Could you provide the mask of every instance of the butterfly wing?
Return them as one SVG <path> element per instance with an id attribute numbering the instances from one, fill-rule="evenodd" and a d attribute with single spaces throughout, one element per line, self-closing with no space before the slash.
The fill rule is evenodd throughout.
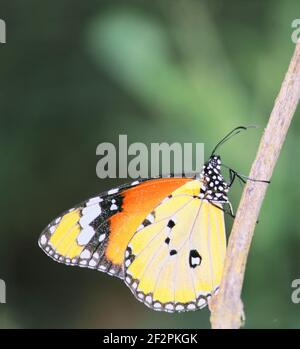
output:
<path id="1" fill-rule="evenodd" d="M 210 296 L 216 291 L 221 279 L 226 248 L 226 239 L 223 212 L 219 203 L 219 207 L 199 198 L 200 189 L 202 182 L 198 180 L 193 180 L 176 189 L 172 194 L 154 209 L 134 235 L 130 241 L 126 251 L 125 268 L 125 281 L 138 300 L 143 302 L 152 309 L 171 312 L 178 311 L 196 310 L 205 306 Z"/>
<path id="2" fill-rule="evenodd" d="M 49 224 L 40 235 L 39 245 L 47 255 L 59 262 L 69 265 L 75 265 L 99 270 L 123 278 L 124 274 L 123 268 L 125 251 L 129 241 L 143 220 L 159 203 L 165 197 L 177 188 L 192 180 L 189 178 L 159 178 L 137 181 L 98 195 L 65 212 Z"/>

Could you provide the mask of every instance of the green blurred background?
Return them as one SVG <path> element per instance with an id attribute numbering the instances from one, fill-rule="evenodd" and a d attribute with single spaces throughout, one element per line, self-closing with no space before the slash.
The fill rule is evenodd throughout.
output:
<path id="1" fill-rule="evenodd" d="M 0 44 L 0 103 L 1 201 L 0 276 L 7 284 L 7 304 L 0 304 L 0 328 L 123 328 L 209 328 L 209 310 L 174 315 L 152 311 L 136 300 L 120 280 L 92 270 L 69 267 L 53 262 L 37 247 L 37 239 L 43 228 L 59 213 L 88 197 L 124 182 L 116 179 L 99 180 L 96 175 L 96 146 L 101 142 L 117 143 L 119 133 L 128 134 L 128 142 L 205 142 L 206 156 L 214 145 L 226 132 L 238 125 L 257 124 L 262 128 L 249 131 L 233 139 L 222 148 L 221 154 L 224 162 L 242 173 L 247 174 L 294 48 L 291 38 L 291 21 L 300 17 L 300 1 L 225 1 L 167 0 L 137 1 L 132 0 L 72 1 L 7 1 L 0 0 L 0 16 L 7 24 L 7 44 Z M 247 328 L 300 328 L 300 306 L 291 302 L 291 280 L 300 278 L 299 175 L 300 115 L 298 109 L 279 160 L 261 212 L 248 262 L 243 294 Z M 237 183 L 229 195 L 233 206 L 237 207 L 242 189 Z M 233 220 L 227 218 L 228 232 Z"/>

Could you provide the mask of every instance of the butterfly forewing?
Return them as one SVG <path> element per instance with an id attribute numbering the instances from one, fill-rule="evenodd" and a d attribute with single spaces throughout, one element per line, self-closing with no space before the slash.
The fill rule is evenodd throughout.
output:
<path id="1" fill-rule="evenodd" d="M 161 200 L 176 188 L 191 180 L 187 178 L 160 178 L 134 182 L 106 192 L 92 198 L 64 213 L 49 224 L 39 237 L 39 245 L 50 257 L 59 262 L 69 265 L 75 265 L 99 270 L 123 278 L 123 272 L 124 256 L 127 245 L 132 236 L 149 212 L 155 208 Z"/>

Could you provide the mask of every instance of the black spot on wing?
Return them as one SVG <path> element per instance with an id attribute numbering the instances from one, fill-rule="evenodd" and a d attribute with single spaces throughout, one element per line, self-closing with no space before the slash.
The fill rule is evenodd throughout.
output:
<path id="1" fill-rule="evenodd" d="M 173 249 L 172 250 L 171 249 L 169 253 L 170 255 L 171 256 L 178 254 L 177 253 L 177 251 Z"/>
<path id="2" fill-rule="evenodd" d="M 151 222 L 147 219 L 145 219 L 142 224 L 142 226 L 146 227 L 147 226 L 151 224 Z"/>
<path id="3" fill-rule="evenodd" d="M 155 218 L 155 213 L 154 211 L 150 213 L 144 220 L 141 225 L 144 227 L 145 227 L 153 223 Z"/>
<path id="4" fill-rule="evenodd" d="M 167 227 L 171 229 L 175 226 L 175 222 L 171 219 L 168 221 Z"/>
<path id="5" fill-rule="evenodd" d="M 198 252 L 197 250 L 190 250 L 189 259 L 189 264 L 191 268 L 194 268 L 200 265 L 202 260 L 202 258 Z"/>

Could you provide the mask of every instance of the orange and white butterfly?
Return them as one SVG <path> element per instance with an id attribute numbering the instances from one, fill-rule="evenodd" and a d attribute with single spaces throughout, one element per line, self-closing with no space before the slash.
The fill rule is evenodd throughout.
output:
<path id="1" fill-rule="evenodd" d="M 200 309 L 206 306 L 210 298 L 218 289 L 222 274 L 226 248 L 226 241 L 223 205 L 230 204 L 226 195 L 231 184 L 227 184 L 221 173 L 221 157 L 215 154 L 216 146 L 211 156 L 204 166 L 202 172 L 192 178 L 180 177 L 157 178 L 135 181 L 95 196 L 65 212 L 46 227 L 39 238 L 39 245 L 52 259 L 65 264 L 96 269 L 121 278 L 130 289 L 137 299 L 152 309 L 169 312 L 180 312 Z M 229 133 L 217 146 L 221 144 L 233 134 L 245 128 L 240 126 Z"/>

